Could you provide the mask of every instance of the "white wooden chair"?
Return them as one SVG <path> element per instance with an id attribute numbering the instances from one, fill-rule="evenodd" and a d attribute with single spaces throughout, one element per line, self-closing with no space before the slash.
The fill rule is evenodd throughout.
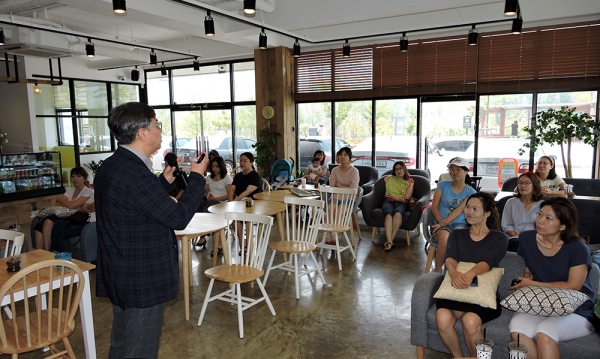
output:
<path id="1" fill-rule="evenodd" d="M 299 277 L 316 271 L 325 285 L 326 283 L 321 270 L 313 252 L 316 248 L 315 244 L 322 219 L 324 206 L 323 201 L 319 200 L 287 197 L 283 200 L 288 206 L 286 213 L 286 238 L 276 242 L 269 243 L 268 247 L 273 250 L 271 258 L 264 277 L 264 285 L 266 285 L 271 269 L 280 269 L 294 274 L 296 294 L 296 298 L 299 299 Z M 305 254 L 311 258 L 315 266 L 314 268 L 307 268 L 305 265 L 299 268 L 298 263 L 298 254 Z M 291 255 L 289 259 L 280 264 L 273 266 L 273 261 L 277 251 Z"/>
<path id="2" fill-rule="evenodd" d="M 0 229 L 0 239 L 2 239 L 2 243 L 1 254 L 3 258 L 10 256 L 15 256 L 21 254 L 22 248 L 24 241 L 24 233 L 8 230 Z M 3 308 L 8 318 L 8 319 L 12 319 L 12 313 L 8 306 L 4 306 Z"/>
<path id="3" fill-rule="evenodd" d="M 355 261 L 356 259 L 352 243 L 348 236 L 347 232 L 351 230 L 351 219 L 358 190 L 357 188 L 343 188 L 324 186 L 318 186 L 321 193 L 321 198 L 325 203 L 325 213 L 324 218 L 319 230 L 323 232 L 322 241 L 316 245 L 320 250 L 321 255 L 324 249 L 328 249 L 336 251 L 339 269 L 342 270 L 341 257 L 341 252 L 349 249 Z M 338 233 L 343 233 L 346 241 L 346 246 L 340 246 Z M 329 233 L 333 233 L 335 240 L 335 245 L 326 243 Z"/>
<path id="4" fill-rule="evenodd" d="M 81 269 L 73 263 L 61 260 L 49 260 L 26 267 L 17 273 L 0 288 L 0 298 L 10 297 L 10 309 L 12 313 L 23 313 L 0 324 L 0 353 L 11 354 L 13 358 L 17 358 L 19 353 L 29 352 L 49 346 L 54 358 L 66 356 L 74 359 L 75 356 L 67 336 L 75 329 L 74 317 L 78 309 L 84 286 L 84 278 Z M 53 290 L 43 293 L 48 288 L 38 284 L 37 278 L 50 278 L 50 283 L 59 279 L 60 286 Z M 61 341 L 66 349 L 59 352 L 54 344 Z M 23 288 L 27 288 L 28 296 L 36 300 L 24 300 Z M 43 298 L 43 294 L 48 297 L 47 303 Z M 57 265 L 63 267 L 59 271 Z M 45 302 L 49 307 L 45 309 Z"/>
<path id="5" fill-rule="evenodd" d="M 273 316 L 276 314 L 262 283 L 260 278 L 264 273 L 263 266 L 270 234 L 274 218 L 266 216 L 242 213 L 225 213 L 226 220 L 234 222 L 232 228 L 239 228 L 236 222 L 241 222 L 246 229 L 238 236 L 234 230 L 228 238 L 228 245 L 230 249 L 230 264 L 216 266 L 205 270 L 204 274 L 210 279 L 209 285 L 197 325 L 201 327 L 208 303 L 215 300 L 219 300 L 237 305 L 238 311 L 239 334 L 240 338 L 244 338 L 243 319 L 243 311 L 263 301 L 266 302 Z M 255 299 L 241 296 L 241 283 L 252 282 L 256 282 L 262 294 L 261 298 Z M 211 293 L 215 280 L 221 281 L 233 284 L 230 289 L 211 297 Z"/>

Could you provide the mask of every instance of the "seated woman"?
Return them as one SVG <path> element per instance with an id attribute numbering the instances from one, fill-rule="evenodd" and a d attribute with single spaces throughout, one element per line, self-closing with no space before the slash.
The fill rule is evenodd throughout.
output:
<path id="1" fill-rule="evenodd" d="M 563 179 L 556 173 L 555 168 L 555 162 L 553 158 L 549 156 L 542 156 L 538 161 L 536 169 L 536 172 L 540 179 L 541 183 L 541 191 L 544 196 L 549 196 L 564 197 L 564 187 L 565 183 Z"/>
<path id="2" fill-rule="evenodd" d="M 503 211 L 501 225 L 504 232 L 510 237 L 508 251 L 516 252 L 519 246 L 519 234 L 526 230 L 535 230 L 535 219 L 539 210 L 539 206 L 543 199 L 539 177 L 530 171 L 519 176 L 517 184 L 517 190 L 516 198 L 509 199 L 506 203 Z"/>
<path id="3" fill-rule="evenodd" d="M 452 181 L 445 181 L 439 182 L 434 194 L 431 209 L 431 211 L 435 219 L 431 226 L 431 238 L 438 244 L 436 253 L 435 266 L 435 272 L 441 272 L 445 257 L 447 241 L 451 231 L 458 228 L 467 228 L 465 216 L 463 212 L 466 204 L 465 199 L 472 194 L 476 192 L 469 184 L 471 180 L 468 174 L 469 168 L 469 162 L 463 158 L 457 157 L 452 160 L 448 165 L 449 172 L 452 177 Z"/>
<path id="4" fill-rule="evenodd" d="M 239 162 L 241 171 L 234 176 L 229 192 L 229 201 L 239 201 L 247 197 L 253 198 L 254 194 L 262 192 L 262 186 L 263 182 L 261 176 L 253 169 L 254 155 L 248 151 L 240 155 Z"/>
<path id="5" fill-rule="evenodd" d="M 462 228 L 453 230 L 450 234 L 446 253 L 446 268 L 451 279 L 452 286 L 458 289 L 467 289 L 477 276 L 490 271 L 493 267 L 497 267 L 506 253 L 508 238 L 506 234 L 500 231 L 499 219 L 493 198 L 485 192 L 478 192 L 470 196 L 466 201 L 464 212 L 470 228 Z M 475 304 L 465 303 L 443 299 L 437 299 L 436 323 L 439 335 L 442 341 L 454 358 L 464 357 L 459 341 L 458 335 L 454 327 L 458 319 L 462 319 L 465 342 L 471 357 L 476 357 L 475 339 L 483 337 L 482 324 L 499 317 L 501 313 L 501 307 L 497 296 L 497 309 L 486 308 Z M 458 262 L 472 262 L 477 264 L 465 273 L 458 272 L 456 269 Z"/>
<path id="6" fill-rule="evenodd" d="M 357 188 L 360 180 L 359 171 L 351 164 L 352 152 L 349 147 L 343 147 L 337 152 L 336 157 L 340 164 L 340 165 L 333 168 L 329 182 L 331 187 L 352 188 Z M 335 216 L 337 212 L 346 208 L 346 204 L 332 197 L 331 200 L 332 202 L 329 206 L 327 215 Z M 326 244 L 335 245 L 335 237 L 333 233 L 330 234 L 330 239 Z"/>
<path id="7" fill-rule="evenodd" d="M 66 219 L 59 219 L 55 222 L 51 232 L 51 251 L 61 252 L 64 250 L 63 245 L 64 241 L 80 235 L 84 227 L 88 223 L 82 224 L 76 224 Z M 90 214 L 89 222 L 95 222 L 96 220 L 94 197 L 93 194 L 84 205 L 78 210 Z"/>
<path id="8" fill-rule="evenodd" d="M 386 241 L 384 245 L 384 249 L 387 253 L 395 247 L 393 241 L 402 223 L 402 215 L 407 211 L 414 187 L 414 180 L 412 180 L 404 162 L 399 161 L 394 164 L 392 174 L 393 175 L 385 177 L 386 189 L 385 196 L 387 200 L 383 203 L 382 210 L 385 217 L 384 222 L 384 226 L 386 233 Z"/>
<path id="9" fill-rule="evenodd" d="M 82 167 L 74 167 L 71 171 L 71 183 L 74 187 L 67 189 L 65 193 L 56 199 L 57 205 L 78 210 L 92 197 L 94 192 L 87 180 L 88 174 L 86 170 Z M 35 227 L 35 241 L 37 249 L 51 250 L 51 234 L 54 222 L 60 219 L 56 216 L 52 215 L 45 218 L 41 218 Z"/>
<path id="10" fill-rule="evenodd" d="M 572 202 L 565 198 L 551 198 L 541 203 L 539 212 L 535 220 L 536 230 L 522 232 L 520 236 L 520 245 L 517 253 L 525 259 L 525 274 L 517 279 L 522 281 L 509 289 L 517 289 L 529 286 L 540 286 L 569 289 L 581 292 L 590 298 L 568 316 L 556 317 L 546 317 L 517 312 L 512 317 L 509 328 L 512 340 L 516 341 L 519 333 L 521 343 L 526 345 L 528 349 L 527 358 L 560 358 L 558 342 L 583 337 L 594 332 L 593 320 L 594 316 L 593 289 L 589 276 L 591 257 L 588 247 L 578 235 L 578 212 Z"/>

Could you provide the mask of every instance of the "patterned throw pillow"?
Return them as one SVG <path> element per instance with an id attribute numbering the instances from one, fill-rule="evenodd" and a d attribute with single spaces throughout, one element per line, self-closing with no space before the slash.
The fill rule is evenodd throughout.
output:
<path id="1" fill-rule="evenodd" d="M 535 286 L 529 286 L 520 289 L 506 297 L 501 303 L 502 306 L 510 310 L 534 315 L 545 316 L 566 316 L 572 313 L 582 304 L 590 298 L 588 296 L 578 291 L 566 289 Z"/>
<path id="2" fill-rule="evenodd" d="M 504 272 L 504 268 L 493 268 L 488 272 L 477 276 L 478 280 L 478 286 L 474 286 L 464 289 L 458 289 L 452 286 L 450 275 L 447 273 L 440 287 L 433 298 L 445 299 L 474 304 L 493 309 L 497 309 L 496 295 L 497 289 L 501 278 Z M 476 263 L 464 262 L 460 262 L 457 266 L 457 271 L 464 273 L 474 267 Z"/>

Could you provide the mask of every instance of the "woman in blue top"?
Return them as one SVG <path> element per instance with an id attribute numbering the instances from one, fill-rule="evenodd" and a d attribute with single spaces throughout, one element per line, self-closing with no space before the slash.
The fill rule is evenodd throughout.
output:
<path id="1" fill-rule="evenodd" d="M 559 342 L 586 336 L 594 332 L 593 292 L 589 274 L 591 259 L 589 249 L 577 233 L 578 223 L 578 211 L 569 199 L 561 198 L 551 198 L 541 203 L 539 212 L 536 218 L 536 231 L 523 231 L 519 236 L 520 244 L 517 253 L 524 258 L 526 266 L 524 276 L 516 278 L 521 282 L 509 289 L 518 289 L 530 286 L 541 286 L 574 290 L 585 294 L 590 298 L 569 315 L 558 317 L 547 317 L 515 312 L 510 323 L 510 334 L 513 341 L 517 341 L 517 337 L 520 333 L 520 342 L 527 346 L 529 359 L 543 358 L 560 359 Z"/>
<path id="2" fill-rule="evenodd" d="M 449 234 L 454 229 L 467 227 L 465 216 L 463 212 L 466 204 L 465 199 L 476 192 L 470 185 L 471 179 L 468 174 L 469 168 L 469 163 L 465 158 L 455 157 L 448 165 L 449 172 L 452 177 L 452 181 L 445 181 L 439 182 L 434 194 L 431 210 L 435 218 L 434 222 L 431 226 L 431 238 L 438 243 L 436 254 L 435 267 L 435 272 L 441 272 L 446 254 L 446 248 Z"/>

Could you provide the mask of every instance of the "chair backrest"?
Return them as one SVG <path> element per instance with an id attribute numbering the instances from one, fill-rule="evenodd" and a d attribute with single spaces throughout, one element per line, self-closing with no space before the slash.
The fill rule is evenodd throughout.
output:
<path id="1" fill-rule="evenodd" d="M 354 166 L 359 172 L 359 186 L 362 186 L 366 184 L 373 184 L 379 178 L 379 174 L 378 170 L 374 167 L 370 166 L 358 165 L 354 165 Z"/>
<path id="2" fill-rule="evenodd" d="M 263 185 L 262 186 L 262 191 L 265 192 L 269 192 L 271 191 L 271 187 L 269 182 L 264 178 L 262 178 Z"/>
<path id="3" fill-rule="evenodd" d="M 239 171 L 240 169 L 240 166 L 237 166 L 235 167 L 231 170 L 230 176 L 233 178 Z"/>
<path id="4" fill-rule="evenodd" d="M 323 222 L 327 224 L 332 224 L 344 226 L 348 226 L 354 209 L 354 204 L 356 200 L 356 196 L 358 192 L 358 188 L 345 188 L 325 186 L 319 186 L 319 190 L 321 193 L 321 198 L 325 203 L 325 214 Z M 338 207 L 335 211 L 335 215 L 333 215 L 329 208 L 333 206 Z"/>
<path id="5" fill-rule="evenodd" d="M 517 186 L 518 178 L 519 177 L 511 177 L 513 178 L 508 178 L 503 184 L 501 190 L 501 191 L 506 192 L 513 192 Z"/>
<path id="6" fill-rule="evenodd" d="M 81 269 L 74 263 L 61 260 L 47 260 L 24 268 L 19 272 L 13 275 L 0 289 L 0 299 L 7 295 L 10 299 L 9 309 L 15 314 L 24 313 L 18 316 L 14 314 L 12 319 L 4 321 L 0 326 L 0 352 L 5 353 L 11 353 L 22 352 L 39 349 L 61 340 L 74 330 L 74 317 L 77 311 L 82 294 L 85 280 Z M 54 290 L 44 292 L 41 282 L 51 283 L 58 280 L 58 285 L 53 286 Z M 23 300 L 23 288 L 27 288 L 28 297 L 35 297 L 35 301 Z M 47 296 L 47 302 L 42 296 Z M 57 264 L 61 269 L 57 269 Z"/>
<path id="7" fill-rule="evenodd" d="M 24 241 L 24 233 L 13 231 L 0 229 L 0 239 L 6 240 L 6 243 L 1 243 L 6 246 L 1 250 L 0 254 L 4 257 L 17 255 L 21 253 L 22 248 Z"/>
<path id="8" fill-rule="evenodd" d="M 230 263 L 241 264 L 251 266 L 258 269 L 262 269 L 269 239 L 271 229 L 273 222 L 273 217 L 254 214 L 226 212 L 225 217 L 227 221 L 232 221 L 234 230 L 228 238 L 228 246 L 233 249 L 230 252 Z M 233 236 L 234 247 L 229 246 L 231 238 Z M 236 234 L 240 228 L 243 228 L 240 233 Z M 238 256 L 237 249 L 241 249 Z"/>
<path id="9" fill-rule="evenodd" d="M 416 175 L 424 177 L 428 179 L 430 179 L 430 173 L 426 170 L 420 169 L 408 168 L 408 172 L 411 176 Z M 392 175 L 392 171 L 394 170 L 388 170 L 382 174 L 381 177 L 389 175 Z"/>
<path id="10" fill-rule="evenodd" d="M 322 222 L 324 204 L 321 200 L 287 197 L 283 200 L 288 206 L 288 211 L 286 211 L 286 232 L 287 240 L 301 242 L 305 242 L 311 244 L 315 244 L 319 230 L 319 226 Z"/>
<path id="11" fill-rule="evenodd" d="M 496 208 L 498 212 L 501 221 L 503 214 L 504 208 L 506 204 L 506 202 L 510 199 L 515 197 L 512 196 L 508 196 L 502 198 L 496 202 Z"/>
<path id="12" fill-rule="evenodd" d="M 429 207 L 425 208 L 422 214 L 423 231 L 423 235 L 426 241 L 430 243 L 431 243 L 430 226 L 432 224 L 435 217 L 434 216 L 431 209 L 430 205 Z"/>
<path id="13" fill-rule="evenodd" d="M 354 207 L 352 212 L 355 213 L 359 211 L 359 206 L 362 201 L 364 192 L 364 190 L 362 187 L 358 187 L 358 193 L 357 193 L 355 202 Z"/>

